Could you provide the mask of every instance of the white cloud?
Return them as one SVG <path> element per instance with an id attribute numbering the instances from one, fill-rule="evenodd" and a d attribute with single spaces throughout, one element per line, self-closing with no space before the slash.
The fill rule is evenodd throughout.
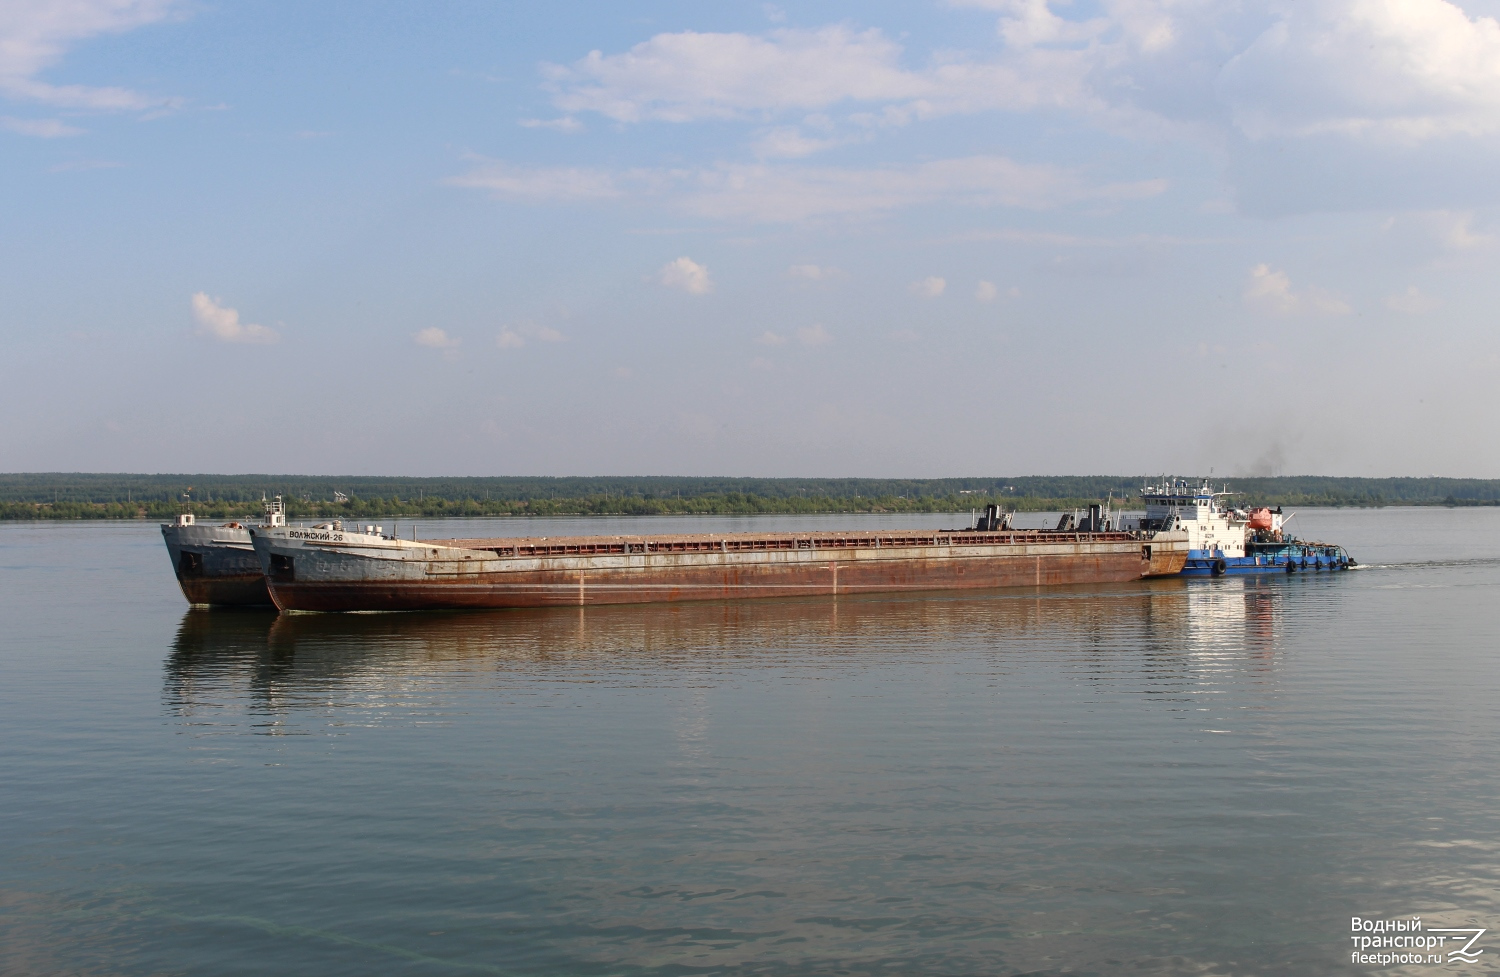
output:
<path id="1" fill-rule="evenodd" d="M 565 116 L 559 118 L 546 120 L 533 118 L 520 120 L 518 124 L 523 127 L 530 128 L 541 128 L 550 129 L 562 132 L 571 133 L 582 131 L 584 126 L 574 118 L 570 116 Z"/>
<path id="2" fill-rule="evenodd" d="M 0 127 L 15 133 L 40 138 L 57 138 L 81 135 L 85 130 L 69 125 L 55 119 L 28 119 L 8 117 L 0 117 Z"/>
<path id="3" fill-rule="evenodd" d="M 487 190 L 499 197 L 544 201 L 594 200 L 620 197 L 622 192 L 615 184 L 615 176 L 608 171 L 576 167 L 530 167 L 516 166 L 498 161 L 484 161 L 469 172 L 445 181 L 448 185 Z"/>
<path id="4" fill-rule="evenodd" d="M 925 204 L 950 203 L 976 207 L 1003 206 L 1030 209 L 1046 209 L 1084 200 L 1115 201 L 1153 196 L 1165 190 L 1166 182 L 1157 180 L 1092 187 L 1076 173 L 1055 166 L 1022 164 L 1003 157 L 982 156 L 933 161 L 914 165 L 867 168 L 743 165 L 725 165 L 697 172 L 694 185 L 683 191 L 678 205 L 696 216 L 764 222 L 791 222 L 830 217 L 867 216 Z"/>
<path id="5" fill-rule="evenodd" d="M 1345 315 L 1352 311 L 1349 305 L 1331 293 L 1312 286 L 1300 292 L 1294 291 L 1286 272 L 1271 269 L 1267 264 L 1259 264 L 1251 269 L 1250 280 L 1243 295 L 1246 304 L 1255 309 L 1277 315 L 1291 315 L 1305 313 L 1328 315 Z"/>
<path id="6" fill-rule="evenodd" d="M 1076 45 L 1097 41 L 1112 26 L 1108 17 L 1095 17 L 1085 21 L 1066 20 L 1054 13 L 1046 0 L 968 0 L 955 5 L 980 7 L 1006 12 L 1009 16 L 1003 17 L 998 26 L 998 33 L 1012 47 L 1021 48 L 1043 45 Z"/>
<path id="7" fill-rule="evenodd" d="M 1347 136 L 1418 140 L 1450 133 L 1500 132 L 1500 26 L 1492 17 L 1471 17 L 1448 0 L 1300 0 L 1296 3 L 1252 2 L 1244 5 L 1172 0 L 1102 0 L 1095 16 L 1075 21 L 1059 14 L 1071 12 L 1063 0 L 961 0 L 959 4 L 1001 11 L 998 32 L 1007 44 L 1001 63 L 1029 66 L 1070 93 L 1070 107 L 1114 113 L 1120 122 L 1152 116 L 1163 122 L 1230 130 L 1250 139 L 1335 133 Z"/>
<path id="8" fill-rule="evenodd" d="M 837 139 L 808 137 L 795 127 L 776 127 L 762 134 L 752 144 L 752 150 L 758 158 L 797 158 L 804 157 L 841 144 L 843 140 Z"/>
<path id="9" fill-rule="evenodd" d="M 1011 58 L 967 59 L 948 52 L 916 71 L 902 66 L 903 48 L 876 29 L 856 31 L 843 24 L 813 29 L 777 29 L 762 35 L 686 32 L 657 35 L 623 53 L 608 56 L 597 50 L 569 66 L 546 65 L 543 73 L 555 93 L 554 103 L 565 112 L 596 112 L 620 122 L 756 119 L 866 105 L 876 110 L 853 113 L 849 119 L 868 126 L 903 125 L 917 119 L 996 109 L 1022 110 L 1042 106 L 1084 105 L 1092 100 L 1082 85 L 1085 72 L 1057 70 L 1052 61 L 1077 62 L 1077 53 L 1023 50 Z"/>
<path id="10" fill-rule="evenodd" d="M 945 279 L 935 276 L 931 276 L 912 283 L 907 287 L 911 294 L 928 298 L 936 298 L 944 294 L 947 284 Z"/>
<path id="11" fill-rule="evenodd" d="M 1409 211 L 1392 215 L 1381 223 L 1383 249 L 1392 257 L 1409 267 L 1426 262 L 1438 267 L 1477 269 L 1486 265 L 1492 256 L 1486 252 L 1497 242 L 1495 236 L 1476 227 L 1474 213 L 1465 211 L 1432 210 L 1428 211 Z"/>
<path id="12" fill-rule="evenodd" d="M 994 300 L 998 294 L 998 289 L 993 283 L 981 280 L 976 287 L 975 298 L 981 302 L 989 302 Z"/>
<path id="13" fill-rule="evenodd" d="M 448 180 L 449 185 L 485 189 L 503 197 L 541 201 L 596 200 L 626 196 L 665 200 L 672 208 L 703 218 L 778 223 L 844 217 L 864 217 L 927 204 L 950 203 L 973 207 L 1001 206 L 1040 210 L 1078 203 L 1111 203 L 1157 196 L 1167 188 L 1164 179 L 1093 185 L 1076 171 L 1043 164 L 1023 164 L 1000 156 L 978 156 L 933 161 L 914 165 L 858 168 L 755 164 L 724 164 L 692 170 L 635 170 L 616 172 L 581 168 L 523 168 L 489 160 L 468 173 Z"/>
<path id="14" fill-rule="evenodd" d="M 714 287 L 707 268 L 684 256 L 665 264 L 658 273 L 658 279 L 662 285 L 694 295 L 702 295 L 710 293 Z"/>
<path id="15" fill-rule="evenodd" d="M 426 327 L 413 335 L 413 341 L 419 345 L 432 348 L 447 349 L 454 348 L 460 344 L 460 340 L 450 336 L 441 327 Z"/>
<path id="16" fill-rule="evenodd" d="M 563 112 L 596 112 L 622 123 L 740 119 L 764 126 L 753 147 L 762 159 L 800 157 L 849 140 L 851 130 L 874 130 L 955 114 L 1049 110 L 1072 113 L 1110 132 L 1150 138 L 1191 136 L 1227 160 L 1239 207 L 1268 213 L 1390 204 L 1395 187 L 1417 205 L 1445 199 L 1464 199 L 1459 186 L 1488 185 L 1488 162 L 1500 146 L 1500 21 L 1470 14 L 1448 0 L 1253 0 L 1241 5 L 1202 0 L 1106 0 L 1083 6 L 1060 0 L 951 0 L 999 13 L 994 48 L 938 52 L 920 64 L 884 32 L 834 25 L 813 29 L 776 29 L 762 34 L 685 32 L 657 35 L 622 53 L 594 52 L 568 66 L 547 66 L 543 72 Z M 808 113 L 833 120 L 815 135 L 805 130 Z M 1429 181 L 1410 180 L 1413 170 L 1438 175 Z M 1286 141 L 1305 146 L 1299 153 L 1272 144 Z"/>
<path id="17" fill-rule="evenodd" d="M 1458 252 L 1487 247 L 1495 242 L 1495 236 L 1473 229 L 1475 214 L 1467 212 L 1438 211 L 1419 215 L 1418 222 L 1424 225 L 1445 249 Z"/>
<path id="18" fill-rule="evenodd" d="M 822 324 L 818 323 L 811 326 L 797 329 L 795 333 L 798 342 L 807 346 L 817 346 L 829 344 L 833 341 L 833 337 Z M 771 347 L 779 347 L 787 344 L 789 340 L 786 336 L 767 330 L 755 339 L 756 344 Z"/>
<path id="19" fill-rule="evenodd" d="M 241 323 L 238 310 L 223 305 L 202 291 L 192 295 L 191 304 L 194 317 L 199 324 L 199 334 L 211 336 L 223 342 L 269 344 L 279 341 L 279 334 L 273 329 L 257 324 Z"/>
<path id="20" fill-rule="evenodd" d="M 180 3 L 174 0 L 9 0 L 0 5 L 0 93 L 13 98 L 72 108 L 137 111 L 176 106 L 182 100 L 149 96 L 123 88 L 52 84 L 38 80 L 37 75 L 59 63 L 73 44 L 102 34 L 123 33 L 167 18 Z"/>
<path id="21" fill-rule="evenodd" d="M 1500 24 L 1490 17 L 1469 18 L 1461 8 L 1444 0 L 1317 0 L 1286 5 L 1263 31 L 1224 66 L 1218 87 L 1230 106 L 1235 125 L 1251 139 L 1277 135 L 1305 136 L 1329 133 L 1413 142 L 1450 134 L 1475 135 L 1500 131 Z"/>
<path id="22" fill-rule="evenodd" d="M 832 342 L 833 338 L 821 323 L 809 327 L 799 328 L 796 333 L 799 342 L 807 346 L 817 346 L 826 345 Z"/>
<path id="23" fill-rule="evenodd" d="M 1442 303 L 1438 298 L 1424 294 L 1414 285 L 1408 287 L 1405 292 L 1392 295 L 1385 298 L 1384 303 L 1390 310 L 1411 315 L 1423 315 L 1431 312 L 1441 307 Z"/>
<path id="24" fill-rule="evenodd" d="M 607 56 L 596 50 L 570 66 L 547 66 L 546 73 L 557 90 L 556 105 L 568 112 L 593 111 L 623 123 L 650 119 L 675 122 L 732 118 L 768 110 L 817 110 L 845 100 L 884 100 L 912 98 L 920 93 L 920 84 L 896 64 L 901 49 L 875 29 L 857 33 L 841 25 L 813 31 L 782 29 L 763 37 L 734 33 L 662 33 L 621 54 Z"/>
<path id="25" fill-rule="evenodd" d="M 821 266 L 814 264 L 792 265 L 788 270 L 789 277 L 810 281 L 827 281 L 843 277 L 844 273 L 840 269 L 829 266 Z"/>
<path id="26" fill-rule="evenodd" d="M 1284 272 L 1271 270 L 1267 264 L 1261 264 L 1252 268 L 1250 282 L 1244 293 L 1246 303 L 1261 310 L 1279 314 L 1290 314 L 1298 310 L 1299 301 L 1292 291 L 1289 278 Z"/>
<path id="27" fill-rule="evenodd" d="M 524 320 L 512 325 L 504 325 L 494 341 L 499 349 L 518 349 L 526 347 L 532 340 L 545 343 L 561 343 L 567 341 L 567 337 L 556 328 L 545 326 L 539 327 L 531 320 Z"/>
<path id="28" fill-rule="evenodd" d="M 999 30 L 1005 49 L 976 57 L 943 50 L 925 66 L 903 66 L 904 48 L 875 28 L 858 32 L 843 24 L 813 29 L 777 29 L 763 34 L 683 32 L 657 35 L 623 53 L 607 55 L 597 50 L 568 66 L 546 65 L 543 70 L 557 106 L 565 112 L 595 112 L 620 122 L 744 119 L 763 121 L 779 116 L 858 108 L 845 121 L 876 128 L 951 115 L 996 110 L 1022 111 L 1046 107 L 1101 113 L 1133 91 L 1129 73 L 1143 71 L 1138 58 L 1168 49 L 1180 31 L 1165 5 L 1147 0 L 1105 0 L 1106 16 L 1073 22 L 1057 15 L 1044 0 L 981 4 L 1005 12 Z M 786 134 L 797 154 L 813 149 L 803 135 Z M 1224 26 L 1210 22 L 1214 40 L 1225 34 Z"/>

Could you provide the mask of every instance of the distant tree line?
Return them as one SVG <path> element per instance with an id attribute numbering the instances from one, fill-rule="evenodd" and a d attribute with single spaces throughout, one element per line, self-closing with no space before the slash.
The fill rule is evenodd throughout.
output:
<path id="1" fill-rule="evenodd" d="M 187 510 L 209 520 L 258 517 L 264 497 L 283 496 L 290 518 L 494 516 L 964 512 L 994 502 L 1015 511 L 1072 510 L 1109 497 L 1133 507 L 1142 486 L 1160 476 L 1022 476 L 1006 478 L 898 479 L 774 479 L 695 477 L 511 477 L 421 478 L 359 476 L 177 475 L 26 473 L 0 475 L 0 519 L 170 518 Z M 1243 503 L 1293 506 L 1500 505 L 1500 480 L 1433 478 L 1350 478 L 1319 476 L 1283 476 L 1215 480 L 1240 494 Z"/>

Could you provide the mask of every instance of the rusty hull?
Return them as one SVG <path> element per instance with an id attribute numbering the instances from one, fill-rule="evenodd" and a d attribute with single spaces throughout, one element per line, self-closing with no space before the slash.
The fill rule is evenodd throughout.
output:
<path id="1" fill-rule="evenodd" d="M 198 524 L 183 526 L 164 524 L 161 528 L 175 575 L 189 604 L 216 606 L 270 606 L 272 602 L 259 561 L 254 552 L 250 535 L 244 527 L 232 523 L 225 525 Z"/>
<path id="2" fill-rule="evenodd" d="M 185 597 L 192 605 L 260 607 L 270 607 L 272 602 L 263 573 L 258 570 L 252 574 L 229 575 L 210 578 L 179 575 L 178 580 Z"/>
<path id="3" fill-rule="evenodd" d="M 292 538 L 286 530 L 254 530 L 255 542 L 275 605 L 285 611 L 352 611 L 564 606 L 761 598 L 909 591 L 1012 588 L 1111 582 L 1178 574 L 1188 558 L 1186 533 L 1160 533 L 1019 531 L 995 533 L 804 534 L 780 536 L 760 534 L 459 540 L 421 543 L 331 532 L 314 539 Z"/>

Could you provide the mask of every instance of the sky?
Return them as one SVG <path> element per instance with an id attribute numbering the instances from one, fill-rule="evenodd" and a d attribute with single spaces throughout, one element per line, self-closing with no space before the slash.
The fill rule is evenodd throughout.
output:
<path id="1" fill-rule="evenodd" d="M 284 3 L 267 0 L 0 0 L 0 470 L 445 475 L 635 474 L 918 477 L 1111 473 L 1500 476 L 1500 221 L 1500 0 L 944 0 L 937 2 Z"/>

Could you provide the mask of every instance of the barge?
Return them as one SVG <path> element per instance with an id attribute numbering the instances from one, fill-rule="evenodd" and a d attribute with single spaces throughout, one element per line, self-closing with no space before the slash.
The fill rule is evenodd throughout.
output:
<path id="1" fill-rule="evenodd" d="M 1057 529 L 1013 530 L 993 506 L 983 522 L 968 530 L 940 531 L 774 532 L 505 538 L 426 541 L 400 539 L 373 525 L 349 532 L 338 521 L 308 528 L 283 526 L 251 527 L 250 534 L 273 603 L 283 611 L 352 611 L 535 607 L 788 597 L 885 592 L 988 589 L 1122 581 L 1180 574 L 1188 559 L 1189 534 L 1177 530 L 1127 531 L 1110 526 L 1096 508 L 1075 526 L 1067 516 Z"/>
<path id="2" fill-rule="evenodd" d="M 262 567 L 255 553 L 249 528 L 237 522 L 215 525 L 198 524 L 192 513 L 182 513 L 172 523 L 160 525 L 177 580 L 187 601 L 194 606 L 272 606 Z M 265 529 L 286 525 L 284 504 L 278 496 L 275 502 L 266 502 Z"/>

